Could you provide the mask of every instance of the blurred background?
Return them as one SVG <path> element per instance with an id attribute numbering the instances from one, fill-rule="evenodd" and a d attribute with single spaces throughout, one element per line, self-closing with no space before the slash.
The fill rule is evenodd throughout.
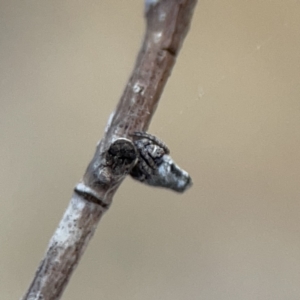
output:
<path id="1" fill-rule="evenodd" d="M 300 2 L 292 0 L 258 0 L 246 1 L 200 0 L 196 9 L 191 27 L 151 125 L 150 132 L 161 138 L 170 148 L 175 161 L 192 175 L 194 186 L 182 195 L 167 190 L 151 188 L 127 178 L 119 190 L 110 209 L 101 221 L 94 237 L 63 295 L 63 299 L 123 299 L 151 299 L 260 300 L 299 299 L 300 295 L 300 117 L 300 38 Z M 25 292 L 46 249 L 48 242 L 69 202 L 72 190 L 83 174 L 98 141 L 102 136 L 109 115 L 117 103 L 132 69 L 144 33 L 143 1 L 16 1 L 2 0 L 0 4 L 0 142 L 0 184 L 0 299 L 18 299 Z"/>

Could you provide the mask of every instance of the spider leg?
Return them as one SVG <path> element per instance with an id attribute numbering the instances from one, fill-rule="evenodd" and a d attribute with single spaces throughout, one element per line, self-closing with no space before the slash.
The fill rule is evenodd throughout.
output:
<path id="1" fill-rule="evenodd" d="M 147 177 L 153 174 L 154 170 L 145 162 L 147 161 L 141 160 L 139 162 L 139 167 L 141 170 L 144 176 Z"/>
<path id="2" fill-rule="evenodd" d="M 165 154 L 169 154 L 170 152 L 169 148 L 166 146 L 167 145 L 155 136 L 145 132 L 141 132 L 137 131 L 139 132 L 135 132 L 132 134 L 131 135 L 136 137 L 145 138 L 151 141 L 155 144 L 159 146 L 164 149 L 165 153 Z"/>
<path id="3" fill-rule="evenodd" d="M 149 148 L 151 145 L 148 141 L 143 139 L 144 140 L 139 140 L 135 142 L 135 144 L 138 150 L 139 155 L 141 159 L 140 160 L 144 162 L 147 165 L 154 170 L 158 167 L 157 166 L 154 160 L 151 156 L 149 152 Z"/>

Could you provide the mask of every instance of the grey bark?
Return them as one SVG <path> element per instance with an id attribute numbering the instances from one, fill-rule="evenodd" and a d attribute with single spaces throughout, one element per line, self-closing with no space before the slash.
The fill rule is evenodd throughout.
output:
<path id="1" fill-rule="evenodd" d="M 107 125 L 105 134 L 97 146 L 95 154 L 86 171 L 81 182 L 77 184 L 69 205 L 58 227 L 50 241 L 47 251 L 37 270 L 32 282 L 22 300 L 44 299 L 51 300 L 60 298 L 71 276 L 91 238 L 103 214 L 110 206 L 116 190 L 135 164 L 134 153 L 125 159 L 116 159 L 112 154 L 114 147 L 125 147 L 130 153 L 132 145 L 130 133 L 138 131 L 146 131 L 157 106 L 164 87 L 175 63 L 176 58 L 189 28 L 196 0 L 163 0 L 157 1 L 146 0 L 145 14 L 147 26 L 143 43 L 137 58 L 135 66 L 121 98 Z"/>

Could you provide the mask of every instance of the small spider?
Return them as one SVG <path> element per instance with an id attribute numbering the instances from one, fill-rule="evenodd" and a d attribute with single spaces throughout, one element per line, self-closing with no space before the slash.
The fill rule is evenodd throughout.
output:
<path id="1" fill-rule="evenodd" d="M 156 170 L 162 162 L 162 159 L 165 154 L 169 154 L 170 152 L 167 146 L 161 141 L 156 137 L 152 135 L 145 132 L 135 132 L 130 136 L 133 136 L 133 141 L 138 153 L 138 161 L 136 165 L 131 172 L 132 176 L 140 181 L 144 181 L 151 177 Z"/>

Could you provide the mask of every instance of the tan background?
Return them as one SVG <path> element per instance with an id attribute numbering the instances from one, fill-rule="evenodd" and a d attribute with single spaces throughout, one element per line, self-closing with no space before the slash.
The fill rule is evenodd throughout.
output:
<path id="1" fill-rule="evenodd" d="M 192 27 L 164 93 L 150 130 L 168 144 L 176 161 L 193 175 L 194 187 L 182 196 L 165 190 L 149 188 L 128 178 L 121 187 L 110 210 L 105 216 L 64 294 L 63 299 L 131 299 L 173 299 L 237 300 L 300 299 L 300 150 L 300 37 L 300 2 L 289 0 L 274 1 L 260 0 L 245 1 L 203 0 L 198 3 Z M 94 151 L 96 142 L 102 135 L 107 119 L 117 102 L 132 68 L 143 33 L 142 1 L 20 1 L 0 0 L 0 102 L 0 182 L 0 299 L 18 299 L 25 291 L 43 254 L 49 240 L 69 201 L 72 189 L 83 173 Z"/>

